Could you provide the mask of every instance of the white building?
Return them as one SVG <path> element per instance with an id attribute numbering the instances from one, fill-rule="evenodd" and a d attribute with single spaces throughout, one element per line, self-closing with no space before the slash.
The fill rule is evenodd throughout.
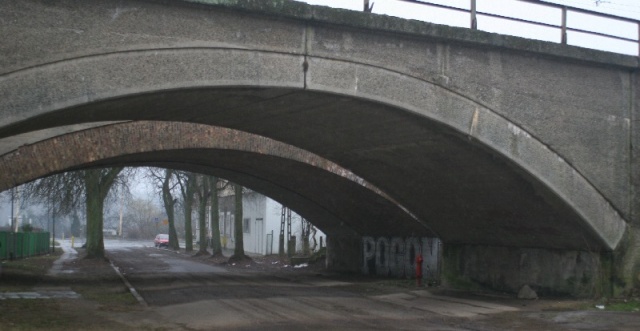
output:
<path id="1" fill-rule="evenodd" d="M 243 194 L 243 214 L 244 248 L 245 252 L 267 255 L 279 253 L 279 239 L 281 227 L 282 211 L 283 205 L 257 192 L 249 191 Z M 232 190 L 230 194 L 224 194 L 220 197 L 219 204 L 220 230 L 222 246 L 228 249 L 235 248 L 234 231 L 235 198 Z M 301 239 L 302 223 L 302 218 L 294 212 L 291 212 L 291 236 L 296 236 L 296 252 L 301 252 L 303 247 Z M 315 232 L 315 250 L 320 249 L 320 243 L 326 243 L 326 235 L 319 230 Z M 313 230 L 309 239 L 311 249 L 314 249 Z M 285 252 L 287 248 L 286 241 L 287 229 L 285 221 Z"/>

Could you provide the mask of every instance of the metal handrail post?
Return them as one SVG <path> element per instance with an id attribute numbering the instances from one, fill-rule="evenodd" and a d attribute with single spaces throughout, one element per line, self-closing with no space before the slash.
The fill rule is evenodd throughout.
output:
<path id="1" fill-rule="evenodd" d="M 567 44 L 567 8 L 568 7 L 564 6 L 562 8 L 562 13 L 561 32 L 561 43 L 563 44 Z"/>
<path id="2" fill-rule="evenodd" d="M 373 4 L 370 5 L 370 0 L 364 0 L 363 3 L 363 11 L 366 12 L 370 13 L 372 12 Z"/>
<path id="3" fill-rule="evenodd" d="M 477 24 L 476 5 L 476 0 L 470 0 L 470 13 L 471 25 L 471 29 L 476 30 L 477 30 Z"/>
<path id="4" fill-rule="evenodd" d="M 513 0 L 517 1 L 550 8 L 561 9 L 561 24 L 549 23 L 532 20 L 523 19 L 476 10 L 478 0 L 470 0 L 470 8 L 465 8 L 435 3 L 428 0 L 396 0 L 399 1 L 459 12 L 470 15 L 470 28 L 474 30 L 478 30 L 478 16 L 482 16 L 534 25 L 547 28 L 560 29 L 561 35 L 560 43 L 565 45 L 568 44 L 568 32 L 572 32 L 601 37 L 631 43 L 636 43 L 638 51 L 636 56 L 640 56 L 640 20 L 608 14 L 560 4 L 547 2 L 539 0 Z M 567 20 L 568 12 L 580 14 L 592 15 L 597 17 L 615 20 L 621 22 L 637 24 L 638 28 L 638 36 L 633 38 L 581 28 L 573 28 L 568 25 Z M 365 3 L 371 2 L 367 0 Z"/>

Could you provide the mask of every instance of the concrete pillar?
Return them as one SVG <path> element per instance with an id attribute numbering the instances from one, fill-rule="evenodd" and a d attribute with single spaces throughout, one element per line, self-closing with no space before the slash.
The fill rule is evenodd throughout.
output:
<path id="1" fill-rule="evenodd" d="M 362 256 L 362 239 L 360 236 L 349 234 L 327 234 L 326 266 L 328 270 L 352 273 L 360 273 L 363 259 Z"/>
<path id="2" fill-rule="evenodd" d="M 606 261 L 610 264 L 611 270 L 611 291 L 613 296 L 625 296 L 631 294 L 636 291 L 640 290 L 640 228 L 630 225 L 627 229 L 625 236 L 622 242 L 616 250 L 611 255 L 610 261 Z"/>
<path id="3" fill-rule="evenodd" d="M 620 275 L 618 285 L 624 284 L 622 287 L 618 286 L 614 286 L 614 294 L 622 294 L 619 292 L 627 292 L 633 289 L 640 292 L 640 73 L 636 70 L 632 77 L 632 94 L 631 117 L 629 122 L 630 128 L 631 139 L 630 143 L 631 159 L 630 175 L 631 185 L 630 199 L 631 203 L 630 218 L 625 238 L 616 253 L 614 262 L 614 266 L 622 266 L 616 270 L 616 274 Z"/>

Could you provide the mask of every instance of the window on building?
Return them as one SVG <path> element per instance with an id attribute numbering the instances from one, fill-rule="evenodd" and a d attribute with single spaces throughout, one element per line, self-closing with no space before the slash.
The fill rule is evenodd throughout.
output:
<path id="1" fill-rule="evenodd" d="M 243 232 L 246 233 L 250 233 L 250 218 L 247 218 L 243 219 Z"/>

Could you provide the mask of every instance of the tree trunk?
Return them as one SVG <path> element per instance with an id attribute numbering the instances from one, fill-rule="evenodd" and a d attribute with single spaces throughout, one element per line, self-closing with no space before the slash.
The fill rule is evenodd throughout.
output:
<path id="1" fill-rule="evenodd" d="M 173 176 L 173 171 L 165 168 L 165 174 L 162 185 L 162 195 L 166 213 L 167 213 L 169 229 L 169 248 L 173 250 L 179 250 L 179 242 L 176 231 L 175 226 L 175 211 L 174 209 L 175 201 L 171 193 L 170 184 L 171 179 Z"/>
<path id="2" fill-rule="evenodd" d="M 103 202 L 100 198 L 99 188 L 100 184 L 100 170 L 93 169 L 85 171 L 86 203 L 87 226 L 86 229 L 86 252 L 88 258 L 100 258 L 104 257 L 103 224 Z"/>
<path id="3" fill-rule="evenodd" d="M 211 191 L 210 202 L 211 208 L 210 213 L 212 232 L 212 256 L 222 256 L 222 251 L 219 216 L 219 204 L 217 188 L 217 184 L 218 180 L 217 177 L 209 177 L 209 186 Z"/>
<path id="4" fill-rule="evenodd" d="M 198 205 L 198 213 L 199 235 L 199 249 L 196 255 L 208 255 L 207 246 L 208 246 L 206 226 L 206 208 L 207 204 L 208 184 L 208 180 L 203 176 L 198 176 L 199 180 L 200 179 L 198 191 L 199 198 Z"/>
<path id="5" fill-rule="evenodd" d="M 87 258 L 104 258 L 103 223 L 103 217 L 104 201 L 117 176 L 123 168 L 119 168 L 101 169 L 92 169 L 84 171 L 84 179 L 86 191 L 87 238 L 86 245 Z"/>
<path id="6" fill-rule="evenodd" d="M 309 256 L 310 254 L 310 247 L 309 238 L 311 230 L 311 224 L 303 218 L 301 218 L 301 235 L 302 247 L 303 255 L 305 256 Z"/>
<path id="7" fill-rule="evenodd" d="M 187 177 L 186 190 L 183 194 L 184 201 L 185 225 L 185 249 L 188 253 L 193 251 L 193 243 L 192 220 L 192 210 L 194 198 L 195 188 L 195 175 L 191 173 L 187 173 Z"/>
<path id="8" fill-rule="evenodd" d="M 243 201 L 242 186 L 234 183 L 235 199 L 235 206 L 234 225 L 235 229 L 234 233 L 235 241 L 235 246 L 234 253 L 232 257 L 230 257 L 229 262 L 243 261 L 247 260 L 252 261 L 249 257 L 245 255 L 244 251 L 243 242 Z"/>
<path id="9" fill-rule="evenodd" d="M 80 218 L 76 209 L 73 212 L 71 228 L 71 234 L 76 238 L 80 237 L 81 233 L 81 229 Z"/>

